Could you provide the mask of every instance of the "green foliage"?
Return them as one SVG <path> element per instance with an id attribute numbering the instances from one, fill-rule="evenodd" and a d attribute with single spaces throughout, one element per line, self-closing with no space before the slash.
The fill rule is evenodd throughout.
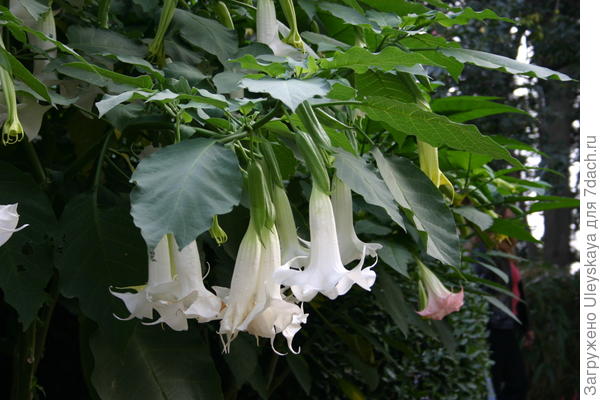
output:
<path id="1" fill-rule="evenodd" d="M 577 309 L 580 299 L 574 294 L 578 293 L 579 283 L 579 273 L 572 274 L 551 268 L 533 266 L 525 271 L 525 290 L 530 313 L 530 322 L 531 328 L 535 333 L 535 337 L 532 347 L 522 349 L 529 370 L 531 386 L 529 394 L 530 399 L 542 398 L 546 397 L 551 398 L 559 396 L 570 398 L 578 392 L 579 382 L 578 356 L 577 352 L 572 350 L 579 347 L 579 313 L 572 311 Z M 544 328 L 549 326 L 553 327 L 549 330 Z"/>
<path id="2" fill-rule="evenodd" d="M 135 223 L 140 229 L 149 247 L 153 249 L 163 236 L 168 233 L 173 233 L 181 249 L 210 228 L 213 216 L 226 213 L 239 203 L 242 181 L 237 161 L 233 152 L 215 141 L 208 139 L 196 139 L 188 142 L 176 144 L 161 149 L 141 162 L 132 177 L 135 187 L 131 194 L 132 214 Z"/>

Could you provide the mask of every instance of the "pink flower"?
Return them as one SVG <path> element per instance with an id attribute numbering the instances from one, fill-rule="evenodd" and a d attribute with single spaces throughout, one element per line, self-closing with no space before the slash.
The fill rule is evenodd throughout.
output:
<path id="1" fill-rule="evenodd" d="M 459 293 L 454 293 L 448 290 L 433 272 L 426 267 L 421 261 L 417 260 L 417 264 L 419 268 L 419 274 L 422 280 L 419 284 L 420 294 L 423 303 L 426 304 L 425 308 L 416 312 L 423 317 L 437 320 L 441 320 L 447 315 L 453 312 L 459 311 L 463 304 L 464 294 L 462 287 Z"/>

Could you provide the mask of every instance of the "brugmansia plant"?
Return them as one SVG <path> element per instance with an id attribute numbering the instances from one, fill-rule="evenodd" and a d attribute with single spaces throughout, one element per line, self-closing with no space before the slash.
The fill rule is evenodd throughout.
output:
<path id="1" fill-rule="evenodd" d="M 61 1 L 49 4 L 17 0 L 1 10 L 0 74 L 3 132 L 0 150 L 0 282 L 14 332 L 13 375 L 6 397 L 29 400 L 52 386 L 37 371 L 58 318 L 78 319 L 78 332 L 63 332 L 81 341 L 81 368 L 91 397 L 104 399 L 147 398 L 190 399 L 235 398 L 247 382 L 259 398 L 292 398 L 303 390 L 308 396 L 364 398 L 402 398 L 393 378 L 420 336 L 408 335 L 415 329 L 459 355 L 468 353 L 453 340 L 450 326 L 439 321 L 450 314 L 457 333 L 463 318 L 479 315 L 472 326 L 485 326 L 481 302 L 503 307 L 488 291 L 506 293 L 504 286 L 475 276 L 470 266 L 476 256 L 460 247 L 477 239 L 491 250 L 498 235 L 533 241 L 521 218 L 530 210 L 576 206 L 572 200 L 542 195 L 529 196 L 530 182 L 517 176 L 525 167 L 510 152 L 512 140 L 483 135 L 475 125 L 456 122 L 446 104 L 468 99 L 474 110 L 486 101 L 486 112 L 472 117 L 522 111 L 475 96 L 440 97 L 439 83 L 430 81 L 431 70 L 445 71 L 458 82 L 465 63 L 509 73 L 568 82 L 568 75 L 465 47 L 448 38 L 453 25 L 479 21 L 515 22 L 489 11 L 455 8 L 443 2 L 282 0 L 177 2 L 106 0 L 78 4 Z M 495 211 L 508 205 L 518 217 L 502 220 Z M 483 252 L 481 264 L 503 276 Z M 474 385 L 482 391 L 485 376 L 473 365 L 480 378 Z M 427 381 L 419 374 L 410 385 Z M 482 334 L 471 339 L 481 347 Z"/>

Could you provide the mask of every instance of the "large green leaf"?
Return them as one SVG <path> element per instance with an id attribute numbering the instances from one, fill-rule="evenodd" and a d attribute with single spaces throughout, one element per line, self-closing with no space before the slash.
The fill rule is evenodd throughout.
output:
<path id="1" fill-rule="evenodd" d="M 353 8 L 329 2 L 319 2 L 318 6 L 320 10 L 325 11 L 338 18 L 342 20 L 344 23 L 357 26 L 371 28 L 377 31 L 381 31 L 379 27 Z"/>
<path id="2" fill-rule="evenodd" d="M 180 9 L 176 9 L 173 22 L 176 28 L 184 39 L 191 44 L 198 47 L 207 52 L 216 56 L 220 60 L 222 64 L 226 65 L 229 59 L 235 55 L 238 49 L 238 39 L 235 31 L 228 29 L 217 21 L 201 17 Z"/>
<path id="3" fill-rule="evenodd" d="M 107 30 L 90 27 L 74 26 L 68 27 L 67 36 L 69 40 L 69 44 L 72 48 L 80 50 L 91 55 L 105 55 L 109 54 L 113 55 L 130 56 L 144 57 L 147 51 L 145 47 L 136 43 L 132 40 L 114 31 Z"/>
<path id="4" fill-rule="evenodd" d="M 494 11 L 487 9 L 480 11 L 474 11 L 471 7 L 467 7 L 458 11 L 438 12 L 440 11 L 430 12 L 426 14 L 409 16 L 403 19 L 403 23 L 408 24 L 413 24 L 417 23 L 424 24 L 426 20 L 432 23 L 438 23 L 446 28 L 454 25 L 463 25 L 467 24 L 473 20 L 483 21 L 486 20 L 498 20 L 511 23 L 515 23 L 516 22 L 508 18 L 498 16 Z"/>
<path id="5" fill-rule="evenodd" d="M 532 64 L 522 63 L 513 59 L 506 57 L 490 53 L 474 50 L 459 48 L 444 48 L 437 50 L 447 56 L 452 57 L 463 63 L 470 63 L 485 68 L 496 69 L 507 73 L 524 75 L 532 77 L 537 77 L 543 79 L 554 79 L 564 81 L 568 81 L 573 80 L 565 74 Z"/>
<path id="6" fill-rule="evenodd" d="M 396 47 L 385 47 L 381 52 L 373 53 L 362 47 L 353 47 L 344 52 L 336 52 L 332 58 L 319 60 L 321 68 L 326 69 L 349 68 L 360 74 L 364 73 L 371 68 L 377 68 L 386 71 L 393 70 L 399 67 L 411 67 L 418 64 L 430 65 L 440 67 L 445 66 L 417 52 L 408 52 Z"/>
<path id="7" fill-rule="evenodd" d="M 540 241 L 533 237 L 528 227 L 522 220 L 516 219 L 499 218 L 495 219 L 493 225 L 489 229 L 489 231 L 505 235 L 509 237 L 514 238 L 520 240 L 527 241 L 535 243 L 540 243 Z"/>
<path id="8" fill-rule="evenodd" d="M 454 96 L 435 99 L 431 102 L 431 108 L 436 113 L 446 115 L 450 120 L 460 123 L 487 116 L 495 115 L 503 113 L 516 113 L 526 115 L 530 115 L 527 112 L 511 106 L 494 102 L 493 100 L 498 100 L 498 97 L 480 96 Z"/>
<path id="9" fill-rule="evenodd" d="M 310 396 L 310 392 L 312 384 L 312 379 L 309 365 L 301 354 L 288 354 L 285 358 L 290 369 L 298 382 L 306 394 Z"/>
<path id="10" fill-rule="evenodd" d="M 456 225 L 451 211 L 445 203 L 441 193 L 426 175 L 409 160 L 402 157 L 386 158 L 376 147 L 372 152 L 385 182 L 397 202 L 402 206 L 409 209 L 414 215 L 416 227 L 427 233 L 427 253 L 445 264 L 456 266 L 460 265 L 460 257 L 459 240 Z"/>
<path id="11" fill-rule="evenodd" d="M 477 225 L 481 230 L 485 230 L 491 227 L 494 221 L 492 217 L 485 213 L 472 206 L 462 206 L 464 207 L 454 208 L 453 211 L 458 214 Z"/>
<path id="12" fill-rule="evenodd" d="M 363 159 L 341 149 L 336 149 L 336 155 L 334 165 L 336 169 L 336 175 L 353 191 L 361 195 L 367 203 L 384 208 L 390 218 L 404 229 L 404 223 L 392 196 L 385 184 L 367 165 Z"/>
<path id="13" fill-rule="evenodd" d="M 330 84 L 326 80 L 319 78 L 314 78 L 305 80 L 293 79 L 284 80 L 280 79 L 266 78 L 258 80 L 245 78 L 240 81 L 240 85 L 251 92 L 258 93 L 269 93 L 272 97 L 280 100 L 293 111 L 304 101 L 317 96 L 326 96 L 330 89 Z"/>
<path id="14" fill-rule="evenodd" d="M 108 400 L 129 400 L 134 399 L 157 400 L 218 400 L 223 398 L 220 387 L 220 378 L 212 359 L 211 354 L 200 329 L 193 329 L 189 332 L 175 332 L 169 329 L 162 329 L 157 326 L 145 327 L 138 323 L 128 340 L 123 341 L 123 348 L 115 347 L 107 336 L 99 330 L 90 341 L 91 349 L 94 356 L 94 369 L 91 380 L 100 398 Z"/>
<path id="15" fill-rule="evenodd" d="M 114 312 L 126 317 L 126 311 L 116 298 L 109 293 L 109 286 L 124 286 L 144 284 L 147 277 L 147 256 L 146 247 L 131 219 L 126 205 L 98 209 L 91 195 L 82 194 L 68 203 L 61 217 L 60 225 L 64 241 L 57 253 L 57 262 L 60 273 L 60 284 L 61 292 L 64 296 L 77 298 L 82 312 L 109 332 L 114 324 L 127 324 L 114 318 Z M 124 310 L 121 314 L 116 310 Z"/>
<path id="16" fill-rule="evenodd" d="M 9 164 L 0 161 L 0 205 L 19 203 L 17 211 L 20 215 L 18 227 L 29 224 L 26 228 L 14 233 L 8 241 L 0 247 L 0 287 L 4 294 L 4 300 L 16 310 L 24 330 L 35 320 L 38 310 L 48 298 L 45 288 L 52 274 L 53 269 L 52 248 L 52 240 L 56 233 L 57 223 L 50 201 L 31 177 Z"/>
<path id="17" fill-rule="evenodd" d="M 71 62 L 61 64 L 57 69 L 60 73 L 92 84 L 101 87 L 107 87 L 110 89 L 123 92 L 128 89 L 139 88 L 150 89 L 153 85 L 152 78 L 147 75 L 142 75 L 134 77 L 122 74 L 90 64 L 81 62 Z"/>
<path id="18" fill-rule="evenodd" d="M 340 50 L 346 50 L 352 46 L 325 35 L 308 31 L 301 33 L 302 38 L 309 43 L 316 44 L 319 52 Z"/>
<path id="19" fill-rule="evenodd" d="M 395 323 L 397 327 L 401 330 L 405 337 L 408 335 L 408 331 L 409 321 L 411 317 L 410 314 L 415 312 L 406 302 L 402 291 L 399 286 L 389 274 L 383 270 L 378 270 L 378 277 L 374 291 L 377 301 L 382 309 L 387 312 Z"/>
<path id="20" fill-rule="evenodd" d="M 417 101 L 416 97 L 410 88 L 405 83 L 405 82 L 396 75 L 392 73 L 386 73 L 379 71 L 368 71 L 363 74 L 356 75 L 355 80 L 355 86 L 361 96 L 365 97 L 370 96 L 378 96 L 391 98 L 408 103 L 414 103 Z"/>
<path id="21" fill-rule="evenodd" d="M 403 0 L 359 0 L 363 3 L 378 10 L 382 11 L 395 13 L 401 16 L 404 16 L 410 14 L 420 14 L 429 11 L 429 9 L 424 4 Z"/>
<path id="22" fill-rule="evenodd" d="M 166 233 L 173 233 L 180 248 L 184 247 L 210 228 L 213 216 L 227 213 L 240 202 L 242 184 L 242 180 L 237 159 L 232 151 L 213 140 L 201 138 L 186 141 L 163 148 L 141 161 L 131 179 L 136 185 L 131 193 L 132 206 L 131 213 L 149 247 L 154 248 Z"/>
<path id="23" fill-rule="evenodd" d="M 424 111 L 415 104 L 411 103 L 405 103 L 393 99 L 381 97 L 368 97 L 366 103 L 360 106 L 372 119 L 384 122 L 405 133 L 414 135 L 435 147 L 446 145 L 450 147 L 475 153 L 488 155 L 498 159 L 503 159 L 517 166 L 522 166 L 518 160 L 511 156 L 508 151 L 492 139 L 481 134 L 476 126 L 456 123 L 443 116 L 430 112 Z"/>
<path id="24" fill-rule="evenodd" d="M 407 272 L 407 265 L 414 260 L 413 256 L 408 249 L 407 249 L 396 240 L 384 239 L 379 241 L 383 246 L 378 252 L 378 255 L 383 262 L 399 273 L 408 278 L 409 276 Z"/>

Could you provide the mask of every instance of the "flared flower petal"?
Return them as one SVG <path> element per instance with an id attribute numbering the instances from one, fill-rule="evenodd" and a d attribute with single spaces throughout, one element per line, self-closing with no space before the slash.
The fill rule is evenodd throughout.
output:
<path id="1" fill-rule="evenodd" d="M 158 244 L 153 252 L 149 252 L 148 257 L 148 281 L 146 285 L 126 287 L 116 289 L 126 289 L 133 290 L 133 292 L 120 292 L 109 288 L 110 292 L 116 297 L 122 300 L 130 314 L 128 317 L 122 318 L 116 316 L 117 318 L 127 320 L 134 318 L 143 319 L 149 319 L 153 317 L 154 306 L 148 296 L 148 290 L 154 287 L 171 281 L 171 272 L 169 252 L 167 237 L 165 236 Z"/>
<path id="2" fill-rule="evenodd" d="M 448 290 L 432 271 L 428 269 L 425 265 L 418 261 L 419 273 L 426 291 L 427 303 L 424 309 L 416 312 L 423 317 L 437 320 L 441 320 L 447 315 L 453 312 L 459 311 L 463 304 L 464 300 L 464 291 L 462 288 L 458 293 L 454 293 Z"/>
<path id="3" fill-rule="evenodd" d="M 187 330 L 187 319 L 193 318 L 200 322 L 207 322 L 218 318 L 222 307 L 222 302 L 217 296 L 206 288 L 203 282 L 201 263 L 197 245 L 195 240 L 180 251 L 173 236 L 168 237 L 169 252 L 171 259 L 171 270 L 175 272 L 175 276 L 173 280 L 148 289 L 148 297 L 156 305 L 155 309 L 159 312 L 160 318 L 153 323 L 165 322 L 175 330 Z"/>
<path id="4" fill-rule="evenodd" d="M 301 301 L 311 301 L 319 291 L 331 299 L 348 291 L 353 284 L 360 281 L 365 289 L 370 290 L 370 286 L 374 281 L 374 272 L 369 269 L 362 269 L 362 262 L 352 271 L 345 269 L 342 263 L 338 241 L 334 214 L 330 198 L 318 185 L 313 184 L 309 205 L 309 220 L 311 239 L 310 254 L 308 264 L 303 271 L 289 270 L 280 270 L 276 272 L 276 277 L 282 284 L 290 286 L 295 297 Z"/>
<path id="5" fill-rule="evenodd" d="M 335 176 L 332 195 L 331 197 L 335 220 L 337 235 L 342 263 L 345 265 L 355 260 L 360 260 L 364 262 L 365 254 L 371 257 L 376 257 L 378 250 L 382 248 L 382 245 L 377 243 L 366 243 L 361 241 L 358 237 L 355 231 L 353 221 L 352 195 L 349 187 L 342 181 Z"/>
<path id="6" fill-rule="evenodd" d="M 0 246 L 4 245 L 11 237 L 13 233 L 18 231 L 28 226 L 28 224 L 25 224 L 17 228 L 19 218 L 19 214 L 17 212 L 18 203 L 13 204 L 5 205 L 0 205 Z"/>
<path id="7" fill-rule="evenodd" d="M 267 299 L 264 309 L 249 322 L 247 329 L 248 333 L 262 337 L 269 338 L 274 351 L 281 354 L 274 349 L 274 339 L 278 333 L 282 333 L 287 341 L 289 350 L 296 353 L 292 346 L 293 337 L 300 329 L 302 323 L 305 323 L 308 315 L 304 313 L 301 307 L 282 298 L 280 285 L 275 281 L 274 276 L 275 271 L 281 268 L 281 260 L 279 239 L 277 230 L 274 228 L 267 232 L 261 257 L 261 263 L 259 284 L 258 291 L 262 290 L 266 291 Z"/>

